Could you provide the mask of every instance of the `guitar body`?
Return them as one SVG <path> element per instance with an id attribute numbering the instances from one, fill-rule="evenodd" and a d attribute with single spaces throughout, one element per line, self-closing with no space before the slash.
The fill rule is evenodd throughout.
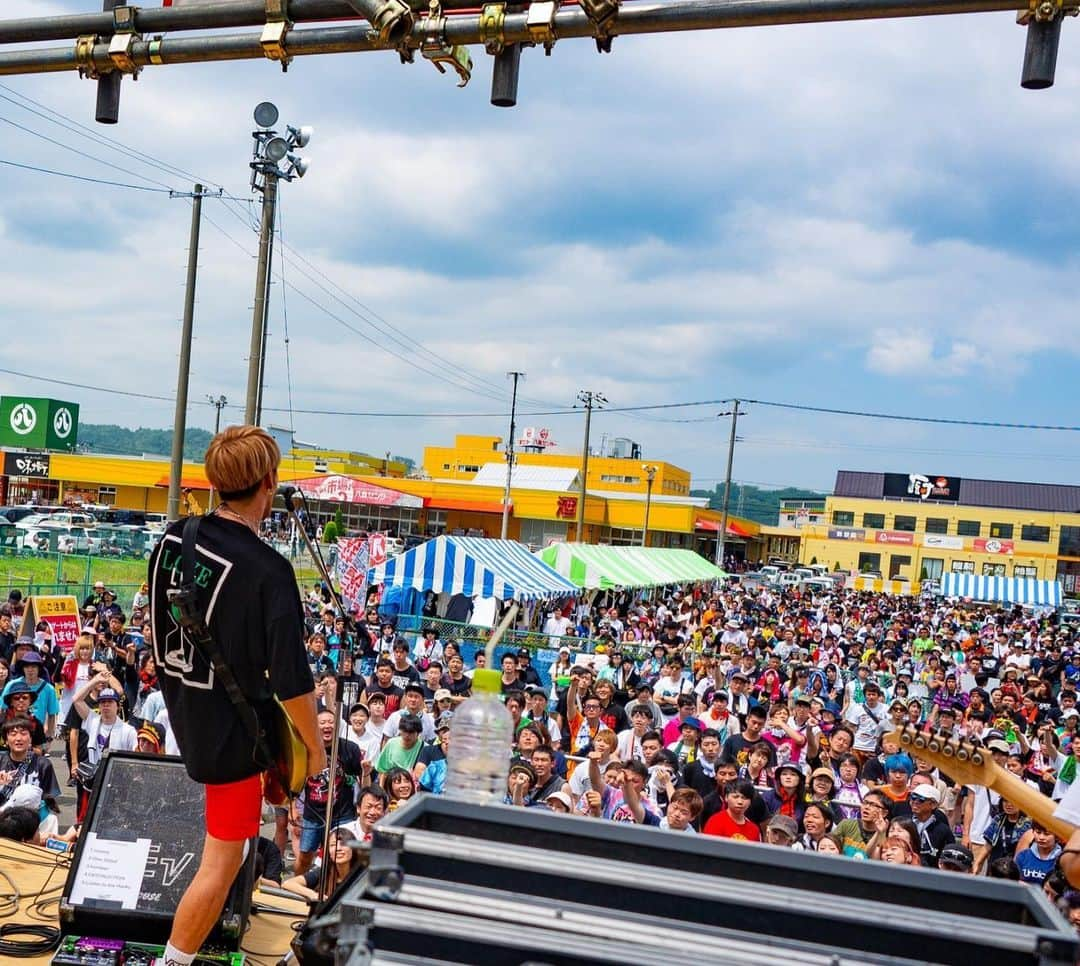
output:
<path id="1" fill-rule="evenodd" d="M 283 806 L 287 800 L 294 798 L 302 791 L 307 777 L 307 751 L 299 732 L 282 703 L 275 696 L 276 758 L 274 765 L 264 773 L 264 796 L 272 805 Z"/>
<path id="2" fill-rule="evenodd" d="M 896 743 L 903 751 L 928 761 L 956 782 L 965 785 L 981 785 L 992 789 L 1014 804 L 1020 811 L 1052 832 L 1061 840 L 1067 841 L 1076 829 L 1072 824 L 1054 816 L 1057 803 L 1018 777 L 995 763 L 989 750 L 966 741 L 946 738 L 934 733 L 923 732 L 910 725 L 889 735 L 888 740 Z"/>

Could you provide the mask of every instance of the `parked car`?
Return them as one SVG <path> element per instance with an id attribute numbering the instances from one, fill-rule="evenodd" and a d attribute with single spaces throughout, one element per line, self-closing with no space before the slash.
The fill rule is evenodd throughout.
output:
<path id="1" fill-rule="evenodd" d="M 837 586 L 835 582 L 825 577 L 811 577 L 803 580 L 800 586 L 803 590 L 813 593 L 831 593 L 835 591 Z"/>
<path id="2" fill-rule="evenodd" d="M 20 551 L 25 555 L 37 553 L 70 553 L 87 554 L 92 552 L 91 531 L 84 527 L 58 526 L 40 526 L 35 528 L 16 528 L 22 535 L 20 543 Z"/>
<path id="3" fill-rule="evenodd" d="M 940 593 L 941 586 L 939 580 L 930 578 L 920 582 L 920 593 L 926 595 L 936 595 Z"/>
<path id="4" fill-rule="evenodd" d="M 793 588 L 798 587 L 804 580 L 794 573 L 785 572 L 779 574 L 774 581 L 775 585 L 782 589 L 785 588 Z"/>
<path id="5" fill-rule="evenodd" d="M 809 567 L 796 567 L 791 572 L 802 580 L 813 579 L 816 575 Z"/>

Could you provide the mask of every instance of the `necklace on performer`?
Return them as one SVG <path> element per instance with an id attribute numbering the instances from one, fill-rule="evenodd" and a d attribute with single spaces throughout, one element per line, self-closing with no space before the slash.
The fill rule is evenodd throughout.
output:
<path id="1" fill-rule="evenodd" d="M 215 512 L 220 515 L 242 524 L 247 527 L 258 537 L 258 526 L 229 506 L 225 503 L 221 503 Z"/>

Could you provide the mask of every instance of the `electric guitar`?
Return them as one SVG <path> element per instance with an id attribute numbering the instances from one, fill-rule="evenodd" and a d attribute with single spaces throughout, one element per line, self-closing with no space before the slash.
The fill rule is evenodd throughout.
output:
<path id="1" fill-rule="evenodd" d="M 274 764 L 264 773 L 263 792 L 267 801 L 276 806 L 284 805 L 286 801 L 297 796 L 303 789 L 307 776 L 308 757 L 306 747 L 299 732 L 282 703 L 275 696 L 274 700 L 277 737 Z"/>
<path id="2" fill-rule="evenodd" d="M 933 764 L 957 783 L 985 786 L 997 792 L 1017 806 L 1020 811 L 1052 832 L 1066 842 L 1077 827 L 1053 815 L 1058 804 L 1018 777 L 995 763 L 989 750 L 970 742 L 918 730 L 915 726 L 909 725 L 888 735 L 886 740 L 894 742 L 903 750 Z"/>

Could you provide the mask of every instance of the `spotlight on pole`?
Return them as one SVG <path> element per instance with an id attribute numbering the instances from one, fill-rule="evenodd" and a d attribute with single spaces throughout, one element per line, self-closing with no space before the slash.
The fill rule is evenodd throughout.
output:
<path id="1" fill-rule="evenodd" d="M 395 47 L 399 45 L 407 38 L 413 27 L 414 17 L 411 8 L 401 0 L 347 0 L 348 4 L 368 21 L 377 32 L 380 43 L 384 46 Z"/>
<path id="2" fill-rule="evenodd" d="M 269 102 L 261 102 L 256 107 L 254 111 L 254 119 L 257 125 L 262 128 L 272 128 L 277 123 L 279 116 L 279 111 L 273 103 Z"/>

